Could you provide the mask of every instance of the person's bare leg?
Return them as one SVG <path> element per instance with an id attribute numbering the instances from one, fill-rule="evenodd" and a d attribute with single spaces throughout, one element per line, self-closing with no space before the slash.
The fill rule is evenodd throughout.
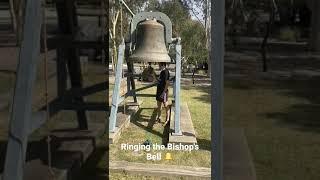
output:
<path id="1" fill-rule="evenodd" d="M 162 102 L 158 101 L 157 102 L 157 119 L 155 120 L 160 121 L 161 114 Z"/>
<path id="2" fill-rule="evenodd" d="M 166 114 L 166 122 L 169 121 L 170 116 L 170 112 L 169 103 L 167 102 L 165 102 Z"/>

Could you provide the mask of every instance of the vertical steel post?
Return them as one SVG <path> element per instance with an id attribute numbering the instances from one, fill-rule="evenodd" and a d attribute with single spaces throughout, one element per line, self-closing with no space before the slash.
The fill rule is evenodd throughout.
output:
<path id="1" fill-rule="evenodd" d="M 211 58 L 211 63 L 213 72 L 212 81 L 213 93 L 212 100 L 213 104 L 211 105 L 213 116 L 213 134 L 212 132 L 213 140 L 213 148 L 212 146 L 213 154 L 213 178 L 216 180 L 223 180 L 223 104 L 224 68 L 224 38 L 225 28 L 224 30 L 225 22 L 225 0 L 214 0 L 212 6 L 211 5 L 213 15 L 211 21 L 212 27 L 212 31 L 211 42 L 213 42 L 212 48 L 213 48 L 212 54 L 210 54 Z"/>
<path id="2" fill-rule="evenodd" d="M 10 122 L 8 142 L 3 176 L 3 180 L 22 180 L 26 155 L 28 137 L 30 130 L 32 111 L 32 92 L 36 78 L 37 65 L 40 58 L 40 37 L 42 20 L 41 5 L 41 1 L 37 0 L 28 0 L 26 3 L 26 10 L 23 34 L 23 40 L 21 46 L 19 58 L 19 63 L 17 69 L 17 78 L 16 80 L 12 107 L 11 108 Z"/>
<path id="3" fill-rule="evenodd" d="M 84 103 L 85 101 L 84 97 L 78 93 L 83 87 L 83 77 L 82 77 L 79 53 L 79 49 L 73 47 L 71 48 L 65 48 L 61 50 L 65 55 L 67 68 L 68 68 L 68 74 L 70 78 L 71 85 L 71 89 L 76 93 L 73 94 L 72 101 L 76 103 Z M 63 35 L 64 34 L 70 35 L 73 40 L 75 37 L 76 28 L 78 25 L 78 19 L 76 11 L 76 5 L 74 1 L 56 1 L 56 6 L 57 12 L 59 29 Z M 77 116 L 78 125 L 79 129 L 86 130 L 88 129 L 88 121 L 89 117 L 87 111 L 83 109 L 76 110 Z M 60 69 L 56 70 L 59 71 Z M 60 84 L 60 82 L 57 83 Z"/>
<path id="4" fill-rule="evenodd" d="M 116 118 L 119 104 L 120 92 L 120 84 L 121 86 L 123 63 L 124 59 L 125 45 L 124 40 L 119 47 L 118 54 L 118 60 L 116 69 L 116 73 L 114 87 L 112 97 L 111 110 L 109 120 L 109 132 L 114 132 L 116 127 Z"/>
<path id="5" fill-rule="evenodd" d="M 174 117 L 175 115 L 174 128 L 174 135 L 182 135 L 181 129 L 180 126 L 180 122 L 181 118 L 180 113 L 180 88 L 181 70 L 181 45 L 179 39 L 176 45 L 176 66 L 175 83 L 174 87 L 175 103 L 175 112 Z"/>

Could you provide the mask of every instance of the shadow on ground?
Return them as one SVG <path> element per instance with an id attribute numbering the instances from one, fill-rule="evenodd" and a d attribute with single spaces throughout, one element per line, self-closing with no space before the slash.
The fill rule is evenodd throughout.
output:
<path id="1" fill-rule="evenodd" d="M 165 127 L 164 125 L 163 132 L 161 133 L 153 129 L 156 122 L 157 110 L 158 109 L 152 108 L 140 108 L 134 116 L 134 117 L 131 122 L 135 125 L 146 131 L 162 138 L 162 144 L 166 145 L 168 142 L 168 135 L 170 127 L 169 126 L 170 123 L 167 123 Z M 143 111 L 147 111 L 145 110 L 153 110 L 151 116 L 147 116 L 142 114 Z M 147 125 L 144 124 L 148 123 L 147 124 Z M 164 121 L 163 119 L 162 121 Z"/>
<path id="2" fill-rule="evenodd" d="M 96 149 L 93 153 L 89 158 L 82 168 L 83 169 L 77 179 L 82 180 L 94 179 L 95 180 L 104 180 L 108 179 L 108 174 L 109 154 L 109 147 L 107 146 L 99 146 L 101 147 L 97 147 Z M 102 167 L 99 166 L 99 161 L 100 163 L 102 159 L 104 159 Z"/>
<path id="3" fill-rule="evenodd" d="M 305 131 L 309 131 L 320 132 L 320 120 L 319 122 L 320 110 L 320 78 L 313 78 L 306 80 L 293 80 L 285 82 L 280 82 L 282 83 L 277 82 L 275 86 L 285 91 L 280 94 L 290 97 L 295 97 L 307 100 L 307 103 L 293 105 L 284 112 L 269 113 L 265 115 L 270 118 L 274 118 L 280 120 L 279 123 L 282 125 L 287 124 L 294 125 L 294 128 Z"/>
<path id="4" fill-rule="evenodd" d="M 274 92 L 282 96 L 297 98 L 304 102 L 300 104 L 296 104 L 292 105 L 284 111 L 274 112 L 270 112 L 263 114 L 259 115 L 265 117 L 268 119 L 276 119 L 279 126 L 288 126 L 301 131 L 307 131 L 320 132 L 320 123 L 319 119 L 320 113 L 320 77 L 311 78 L 302 80 L 297 79 L 273 81 L 264 81 L 252 83 L 245 82 L 242 84 L 241 80 L 234 81 L 229 81 L 225 83 L 225 87 L 234 89 L 245 90 L 274 90 Z"/>
<path id="5" fill-rule="evenodd" d="M 205 103 L 207 103 L 211 104 L 211 86 L 200 87 L 198 86 L 199 87 L 186 86 L 182 86 L 181 89 L 186 91 L 190 90 L 194 90 L 199 91 L 202 95 L 194 97 L 191 99 Z"/>
<path id="6" fill-rule="evenodd" d="M 201 139 L 197 138 L 197 142 L 199 146 L 199 149 L 202 150 L 211 151 L 212 150 L 211 145 L 211 141 L 210 141 L 206 139 Z"/>

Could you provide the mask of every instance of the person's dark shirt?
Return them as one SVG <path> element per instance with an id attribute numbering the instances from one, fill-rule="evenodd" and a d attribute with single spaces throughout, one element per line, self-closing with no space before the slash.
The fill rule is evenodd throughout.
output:
<path id="1" fill-rule="evenodd" d="M 166 83 L 167 80 L 169 80 L 170 76 L 169 70 L 167 69 L 165 69 L 161 71 L 160 74 L 159 82 L 157 86 L 162 91 L 164 90 Z"/>

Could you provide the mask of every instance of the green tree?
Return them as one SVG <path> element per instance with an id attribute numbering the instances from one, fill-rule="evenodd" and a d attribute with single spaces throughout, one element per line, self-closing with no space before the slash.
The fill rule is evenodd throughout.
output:
<path id="1" fill-rule="evenodd" d="M 112 52 L 111 61 L 113 70 L 117 61 L 117 48 L 121 42 L 124 37 L 125 39 L 128 34 L 129 36 L 130 30 L 130 21 L 132 17 L 132 15 L 126 7 L 121 3 L 120 4 L 120 0 L 109 0 L 109 4 L 108 5 L 112 8 L 108 8 L 109 12 L 109 20 L 108 29 L 110 38 L 109 45 L 111 48 L 112 46 Z M 130 11 L 134 13 L 135 14 L 143 10 L 142 7 L 149 1 L 141 0 L 123 0 L 130 9 Z"/>
<path id="2" fill-rule="evenodd" d="M 194 64 L 198 63 L 207 62 L 208 56 L 208 52 L 206 46 L 206 34 L 205 30 L 201 24 L 200 23 L 200 22 L 194 20 L 188 19 L 184 24 L 184 28 L 181 34 L 182 39 L 183 55 L 187 61 L 188 62 Z"/>
<path id="3" fill-rule="evenodd" d="M 153 6 L 147 8 L 147 10 L 152 11 L 159 11 L 165 13 L 170 19 L 172 23 L 173 27 L 173 36 L 176 37 L 180 36 L 181 38 L 181 32 L 183 31 L 184 25 L 187 19 L 191 19 L 191 17 L 188 11 L 187 7 L 184 6 L 180 1 L 176 0 L 171 0 L 173 1 L 165 1 L 161 3 L 156 3 L 152 4 Z"/>
<path id="4" fill-rule="evenodd" d="M 182 55 L 188 63 L 205 62 L 208 60 L 208 51 L 206 47 L 207 40 L 206 35 L 206 30 L 201 22 L 197 20 L 192 20 L 190 13 L 191 13 L 188 4 L 178 0 L 174 0 L 170 1 L 166 1 L 162 3 L 157 4 L 156 8 L 150 10 L 154 10 L 162 12 L 168 15 L 172 22 L 173 26 L 173 37 L 181 37 L 182 49 Z"/>

